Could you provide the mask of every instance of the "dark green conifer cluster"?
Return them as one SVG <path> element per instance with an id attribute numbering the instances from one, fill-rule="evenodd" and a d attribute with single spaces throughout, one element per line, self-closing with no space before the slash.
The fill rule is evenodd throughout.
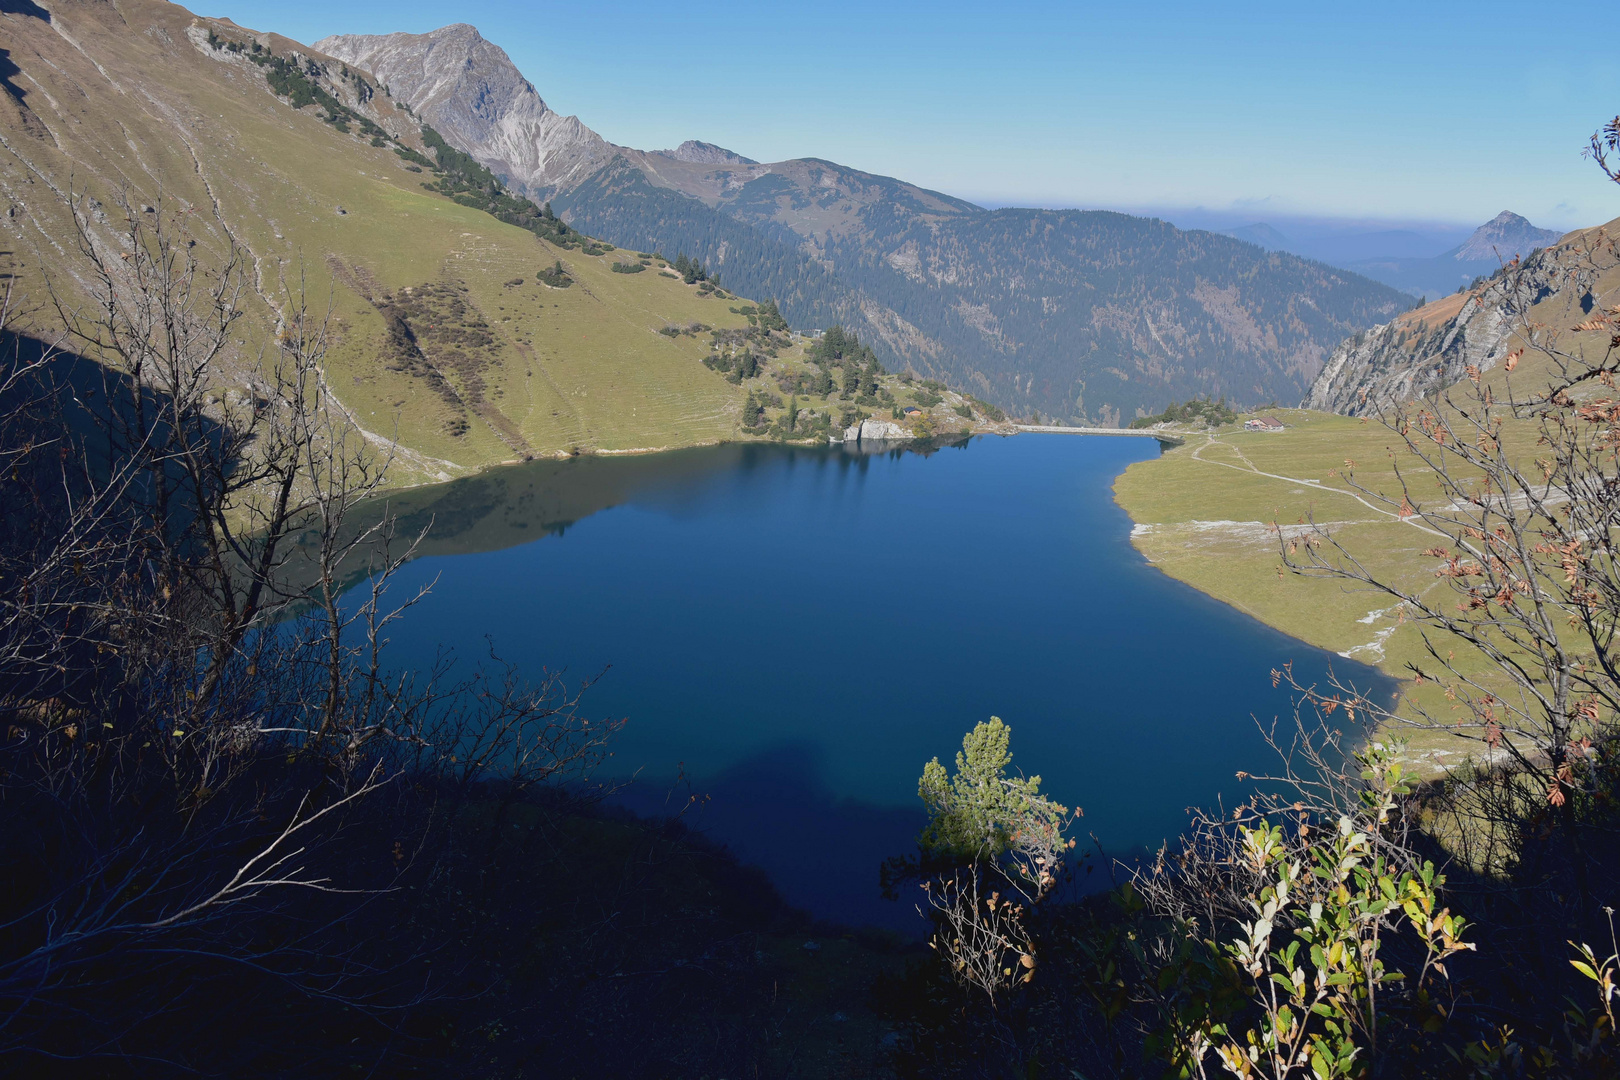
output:
<path id="1" fill-rule="evenodd" d="M 245 42 L 223 38 L 210 29 L 208 37 L 210 47 L 240 55 L 265 70 L 267 80 L 273 92 L 285 99 L 297 110 L 316 104 L 324 111 L 323 120 L 341 132 L 349 133 L 351 124 L 378 146 L 386 145 L 390 138 L 387 133 L 368 118 L 354 111 L 322 88 L 316 80 L 332 77 L 327 66 L 305 57 L 301 64 L 296 59 L 277 56 L 256 41 Z M 371 100 L 376 90 L 363 76 L 343 65 L 338 78 L 354 84 L 357 99 L 362 103 Z"/>
<path id="2" fill-rule="evenodd" d="M 459 204 L 484 211 L 504 222 L 523 228 L 558 247 L 581 250 L 588 255 L 601 255 L 616 249 L 611 245 L 598 242 L 572 229 L 554 213 L 549 202 L 538 208 L 531 200 L 510 193 L 491 171 L 473 158 L 449 145 L 432 127 L 422 124 L 423 141 L 436 157 L 432 167 L 439 177 L 424 187 L 448 196 Z"/>
<path id="3" fill-rule="evenodd" d="M 860 342 L 858 336 L 835 324 L 807 349 L 807 357 L 820 369 L 816 378 L 816 392 L 823 393 L 837 388 L 845 399 L 853 399 L 860 407 L 871 408 L 880 405 L 893 406 L 895 402 L 891 393 L 877 384 L 885 370 L 872 350 Z M 832 373 L 836 367 L 838 375 Z"/>
<path id="4" fill-rule="evenodd" d="M 1183 403 L 1173 403 L 1158 415 L 1135 418 L 1128 427 L 1135 429 L 1148 427 L 1158 423 L 1184 423 L 1201 421 L 1208 427 L 1213 428 L 1235 422 L 1238 414 L 1227 405 L 1224 394 L 1219 399 L 1193 398 Z"/>
<path id="5" fill-rule="evenodd" d="M 573 279 L 564 268 L 560 260 L 557 260 L 552 267 L 541 269 L 536 276 L 540 282 L 553 288 L 569 288 L 573 283 Z"/>
<path id="6" fill-rule="evenodd" d="M 684 253 L 679 253 L 671 266 L 687 285 L 697 284 L 699 294 L 705 296 L 717 294 L 724 296 L 725 292 L 720 288 L 718 275 L 712 275 L 700 260 L 688 256 Z"/>

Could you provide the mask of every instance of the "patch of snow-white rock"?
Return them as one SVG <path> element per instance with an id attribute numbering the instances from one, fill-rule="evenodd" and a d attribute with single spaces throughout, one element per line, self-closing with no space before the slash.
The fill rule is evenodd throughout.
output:
<path id="1" fill-rule="evenodd" d="M 883 441 L 906 440 L 914 437 L 912 432 L 900 425 L 891 421 L 867 419 L 860 422 L 859 441 Z"/>

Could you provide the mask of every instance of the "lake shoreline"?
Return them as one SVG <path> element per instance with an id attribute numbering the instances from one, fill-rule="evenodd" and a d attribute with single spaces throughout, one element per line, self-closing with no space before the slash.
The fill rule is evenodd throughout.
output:
<path id="1" fill-rule="evenodd" d="M 585 458 L 609 458 L 640 457 L 716 446 L 778 446 L 809 450 L 850 446 L 846 442 L 834 439 L 778 440 L 762 436 L 753 438 L 732 436 L 721 438 L 707 438 L 658 446 L 609 449 L 581 448 L 537 453 L 465 466 L 448 463 L 463 471 L 453 476 L 415 476 L 401 483 L 384 488 L 383 493 L 413 491 L 452 483 L 509 468 L 545 461 L 560 462 Z M 883 440 L 881 450 L 904 449 L 929 445 L 947 445 L 973 437 L 993 435 L 1004 437 L 1030 433 L 1011 423 L 982 422 L 961 430 L 945 431 L 932 436 Z"/>
<path id="2" fill-rule="evenodd" d="M 1114 478 L 1113 499 L 1132 521 L 1131 545 L 1144 561 L 1160 573 L 1309 646 L 1327 651 L 1345 660 L 1374 667 L 1394 684 L 1393 698 L 1381 706 L 1393 715 L 1406 702 L 1415 687 L 1408 673 L 1382 649 L 1365 659 L 1355 654 L 1371 652 L 1383 642 L 1389 630 L 1374 632 L 1373 641 L 1348 647 L 1331 637 L 1337 628 L 1327 616 L 1302 622 L 1292 608 L 1279 607 L 1273 597 L 1271 604 L 1245 602 L 1257 594 L 1238 585 L 1221 591 L 1240 576 L 1233 569 L 1234 556 L 1217 542 L 1208 549 L 1180 559 L 1169 558 L 1164 544 L 1154 545 L 1149 539 L 1197 526 L 1196 531 L 1218 537 L 1222 526 L 1235 535 L 1247 526 L 1267 528 L 1261 521 L 1213 520 L 1157 520 L 1141 494 L 1153 481 L 1139 478 L 1135 485 L 1126 481 L 1129 473 L 1139 468 L 1148 477 L 1159 463 L 1170 464 L 1164 452 L 1154 459 L 1130 465 Z M 1438 771 L 1449 767 L 1425 746 L 1415 748 L 1414 762 Z M 1275 536 L 1267 532 L 1265 546 L 1269 548 L 1268 563 L 1281 561 Z M 1219 501 L 1220 511 L 1231 517 L 1245 517 L 1245 508 Z M 1212 442 L 1233 432 L 1199 432 L 1211 436 Z M 1269 573 L 1264 582 L 1253 581 L 1255 590 L 1272 584 Z M 1273 440 L 1280 436 L 1262 433 L 1256 439 Z M 1214 516 L 1217 511 L 1207 504 L 1201 510 Z M 1275 580 L 1293 582 L 1298 580 L 1286 575 Z M 1206 497 L 1220 485 L 1201 492 Z M 1154 478 L 1167 482 L 1168 475 Z M 1197 448 L 1186 453 L 1195 457 Z M 1370 615 L 1356 621 L 1370 621 Z"/>
<path id="3" fill-rule="evenodd" d="M 1113 850 L 1151 849 L 1181 832 L 1187 798 L 1204 805 L 1238 796 L 1236 774 L 1271 761 L 1254 717 L 1286 719 L 1293 703 L 1270 683 L 1269 672 L 1292 662 L 1304 678 L 1321 681 L 1335 658 L 1160 574 L 1145 573 L 1141 555 L 1123 543 L 1131 520 L 1109 495 L 1122 464 L 1152 460 L 1159 448 L 1138 438 L 957 439 L 954 446 L 903 444 L 850 448 L 737 443 L 656 454 L 536 461 L 391 499 L 402 535 L 432 526 L 416 561 L 402 567 L 393 586 L 406 595 L 432 584 L 413 617 L 390 629 L 393 663 L 427 668 L 447 649 L 471 658 L 494 648 L 527 671 L 612 672 L 589 691 L 592 714 L 631 719 L 615 740 L 615 774 L 690 778 L 710 799 L 701 812 L 712 836 L 773 873 L 793 903 L 834 921 L 885 925 L 898 914 L 872 894 L 877 865 L 915 842 L 917 776 L 931 757 L 950 758 L 975 722 L 1001 715 L 1014 729 L 1014 754 L 1060 801 L 1084 806 L 1089 823 Z M 1155 785 L 1134 783 L 1131 764 L 1147 753 L 1157 761 Z M 1357 681 L 1385 682 L 1370 668 Z"/>

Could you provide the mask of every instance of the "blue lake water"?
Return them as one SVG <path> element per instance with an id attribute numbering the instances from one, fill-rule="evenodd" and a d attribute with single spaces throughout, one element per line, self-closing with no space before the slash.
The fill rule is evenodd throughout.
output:
<path id="1" fill-rule="evenodd" d="M 607 773 L 638 778 L 620 799 L 646 813 L 685 801 L 671 783 L 680 772 L 705 800 L 687 819 L 768 872 L 791 902 L 829 919 L 914 927 L 913 905 L 878 898 L 878 867 L 884 856 L 908 852 L 921 819 L 915 784 L 927 758 L 950 760 L 973 723 L 998 714 L 1012 727 L 1015 766 L 1040 776 L 1049 795 L 1085 811 L 1079 834 L 1093 833 L 1110 854 L 1155 846 L 1181 829 L 1187 806 L 1239 793 L 1234 774 L 1273 763 L 1254 720 L 1289 714 L 1289 697 L 1271 685 L 1270 671 L 1290 660 L 1307 679 L 1334 667 L 1367 687 L 1388 686 L 1372 670 L 1301 644 L 1159 573 L 1130 546 L 1130 520 L 1112 499 L 1111 483 L 1130 464 L 1159 454 L 1149 439 L 1029 435 L 979 438 L 926 455 L 724 445 L 639 458 L 530 463 L 404 499 L 408 525 L 434 517 L 432 551 L 402 571 L 398 594 L 436 579 L 432 594 L 391 632 L 394 664 L 426 664 L 440 645 L 476 661 L 489 637 L 503 656 L 537 671 L 543 665 L 582 677 L 612 666 L 586 699 L 591 714 L 628 718 Z"/>

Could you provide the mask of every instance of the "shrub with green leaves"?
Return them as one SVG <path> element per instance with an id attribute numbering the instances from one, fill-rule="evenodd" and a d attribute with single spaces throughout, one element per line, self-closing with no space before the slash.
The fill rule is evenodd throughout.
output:
<path id="1" fill-rule="evenodd" d="M 1375 744 L 1358 757 L 1364 785 L 1358 803 L 1330 822 L 1299 821 L 1292 829 L 1266 819 L 1235 826 L 1235 844 L 1227 860 L 1250 888 L 1243 900 L 1249 915 L 1229 938 L 1204 940 L 1207 957 L 1201 964 L 1187 963 L 1182 972 L 1211 982 L 1200 991 L 1204 1001 L 1220 997 L 1216 983 L 1234 979 L 1247 1003 L 1230 1016 L 1212 1008 L 1168 1039 L 1171 1064 L 1185 1075 L 1203 1075 L 1207 1058 L 1239 1078 L 1338 1080 L 1380 1072 L 1378 1058 L 1400 1028 L 1423 1030 L 1429 1017 L 1444 1015 L 1429 995 L 1436 978 L 1449 978 L 1446 960 L 1475 946 L 1461 940 L 1468 925 L 1439 902 L 1444 880 L 1431 861 L 1401 860 L 1404 853 L 1383 842 L 1393 815 L 1412 789 L 1396 748 Z M 1398 941 L 1415 960 L 1412 971 L 1392 970 L 1384 953 Z"/>

